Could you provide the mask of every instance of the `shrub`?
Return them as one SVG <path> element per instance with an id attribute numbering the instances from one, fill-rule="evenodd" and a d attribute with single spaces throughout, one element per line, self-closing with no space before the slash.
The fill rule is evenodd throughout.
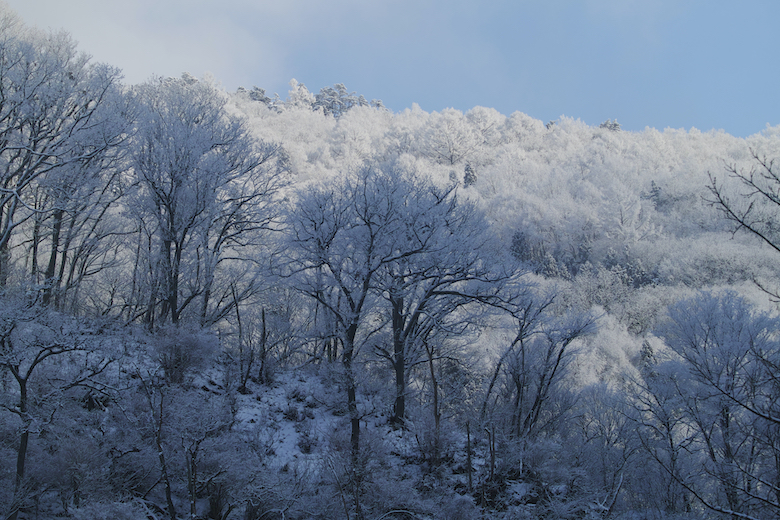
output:
<path id="1" fill-rule="evenodd" d="M 180 329 L 168 329 L 160 333 L 156 340 L 154 347 L 156 358 L 164 372 L 166 381 L 170 384 L 182 384 L 198 369 L 203 368 L 218 350 L 217 341 L 214 336 L 203 331 L 193 332 L 187 332 Z"/>

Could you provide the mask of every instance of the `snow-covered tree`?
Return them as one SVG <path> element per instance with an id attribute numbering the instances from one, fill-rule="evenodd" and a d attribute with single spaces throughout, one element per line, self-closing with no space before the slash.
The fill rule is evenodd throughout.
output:
<path id="1" fill-rule="evenodd" d="M 0 10 L 0 134 L 0 276 L 0 285 L 5 285 L 9 275 L 11 246 L 17 229 L 33 215 L 63 209 L 63 205 L 50 201 L 43 208 L 34 206 L 39 184 L 58 184 L 54 177 L 86 175 L 84 170 L 99 162 L 122 141 L 127 128 L 122 115 L 112 111 L 118 108 L 114 102 L 119 90 L 120 71 L 106 65 L 89 63 L 89 57 L 77 51 L 75 43 L 67 33 L 46 33 L 24 27 L 16 16 L 1 5 Z M 50 262 L 56 271 L 57 264 L 56 251 L 63 246 L 56 241 L 51 244 Z M 63 223 L 57 214 L 52 217 L 60 230 Z M 48 278 L 55 278 L 48 266 L 44 271 Z M 84 180 L 74 180 L 77 186 Z"/>
<path id="2" fill-rule="evenodd" d="M 413 252 L 386 264 L 380 273 L 377 288 L 390 305 L 392 348 L 378 346 L 378 352 L 390 362 L 395 376 L 395 396 L 393 420 L 401 424 L 404 420 L 409 366 L 419 364 L 427 356 L 429 364 L 441 357 L 437 345 L 444 337 L 466 329 L 475 317 L 459 310 L 472 303 L 487 303 L 496 298 L 506 280 L 516 273 L 496 260 L 501 257 L 496 239 L 492 235 L 483 216 L 474 205 L 457 198 L 455 186 L 440 190 L 424 180 L 412 177 L 407 180 L 407 192 L 398 210 L 402 225 L 398 230 L 401 250 Z"/>
<path id="3" fill-rule="evenodd" d="M 460 164 L 471 156 L 481 143 L 482 136 L 478 134 L 463 113 L 454 109 L 446 109 L 440 112 L 436 112 L 428 116 L 424 130 L 420 136 L 417 145 L 420 153 L 437 163 L 448 165 Z"/>
<path id="4" fill-rule="evenodd" d="M 780 207 L 780 163 L 754 149 L 750 152 L 752 160 L 750 168 L 743 168 L 735 163 L 728 163 L 726 169 L 729 182 L 718 181 L 717 177 L 711 173 L 708 187 L 710 194 L 709 201 L 733 224 L 736 231 L 746 231 L 777 252 L 780 252 L 780 237 L 776 223 Z M 777 299 L 776 290 L 770 285 L 764 288 Z"/>
<path id="5" fill-rule="evenodd" d="M 339 357 L 343 368 L 351 430 L 351 442 L 355 507 L 359 509 L 361 477 L 359 464 L 361 412 L 358 408 L 357 354 L 373 344 L 372 337 L 382 328 L 380 305 L 382 294 L 390 299 L 393 315 L 394 347 L 386 354 L 393 362 L 397 383 L 396 415 L 401 419 L 404 412 L 405 356 L 410 348 L 419 348 L 420 331 L 444 319 L 436 308 L 445 297 L 467 297 L 456 293 L 467 290 L 458 284 L 475 280 L 480 274 L 476 252 L 471 248 L 479 246 L 479 239 L 473 235 L 480 229 L 476 222 L 470 222 L 468 209 L 459 209 L 450 193 L 437 191 L 426 183 L 417 181 L 396 164 L 370 164 L 353 176 L 348 174 L 337 186 L 313 187 L 301 193 L 289 217 L 289 266 L 294 285 L 319 305 L 334 326 L 333 334 L 341 349 Z M 472 223 L 476 226 L 472 232 L 467 229 Z"/>
<path id="6" fill-rule="evenodd" d="M 299 109 L 303 108 L 307 109 L 311 109 L 316 99 L 314 95 L 310 92 L 304 84 L 299 82 L 295 79 L 293 79 L 289 82 L 290 88 L 284 107 L 287 109 L 295 108 Z"/>
<path id="7" fill-rule="evenodd" d="M 27 505 L 30 499 L 40 493 L 33 479 L 28 478 L 28 457 L 46 424 L 52 422 L 63 400 L 72 399 L 74 389 L 94 387 L 100 389 L 101 385 L 94 379 L 111 364 L 112 357 L 97 338 L 76 320 L 57 314 L 25 300 L 23 296 L 11 299 L 6 293 L 0 302 L 0 376 L 4 382 L 0 397 L 0 411 L 4 415 L 10 414 L 16 419 L 9 422 L 18 436 L 14 441 L 15 458 L 13 484 L 7 482 L 8 490 L 13 489 L 10 501 L 2 507 L 8 519 L 15 520 L 21 508 Z"/>
<path id="8" fill-rule="evenodd" d="M 135 95 L 142 107 L 131 155 L 131 162 L 136 181 L 131 207 L 138 221 L 138 242 L 133 299 L 145 298 L 145 303 L 137 302 L 138 313 L 149 326 L 168 321 L 176 324 L 190 305 L 198 305 L 193 315 L 203 324 L 213 323 L 226 315 L 236 302 L 228 281 L 215 285 L 221 274 L 239 285 L 242 299 L 256 291 L 256 268 L 249 258 L 262 244 L 257 237 L 274 226 L 276 194 L 283 182 L 283 173 L 272 165 L 278 147 L 250 139 L 242 120 L 225 112 L 226 96 L 208 82 L 183 78 L 179 79 L 156 79 L 138 87 Z"/>
<path id="9" fill-rule="evenodd" d="M 732 291 L 721 295 L 703 293 L 672 306 L 669 312 L 669 322 L 660 330 L 667 343 L 681 359 L 689 378 L 670 381 L 679 394 L 690 441 L 685 451 L 699 453 L 700 471 L 679 482 L 709 509 L 742 518 L 755 518 L 757 514 L 776 514 L 780 508 L 777 484 L 780 474 L 777 431 L 780 424 L 780 396 L 778 392 L 780 351 L 776 336 L 778 319 L 752 309 L 748 303 Z"/>
<path id="10" fill-rule="evenodd" d="M 343 84 L 339 83 L 331 87 L 323 87 L 318 94 L 315 95 L 315 101 L 311 107 L 315 110 L 321 110 L 324 114 L 338 118 L 342 116 L 353 107 L 365 107 L 370 106 L 368 102 L 362 95 L 357 96 L 355 92 L 349 92 Z"/>
<path id="11" fill-rule="evenodd" d="M 324 309 L 335 326 L 335 333 L 341 344 L 340 359 L 343 367 L 350 429 L 352 491 L 356 513 L 360 517 L 360 499 L 362 492 L 360 460 L 360 431 L 361 413 L 358 409 L 356 359 L 361 347 L 374 331 L 369 319 L 376 306 L 374 290 L 379 272 L 386 264 L 412 254 L 395 243 L 400 239 L 403 223 L 398 212 L 408 188 L 400 178 L 375 166 L 369 166 L 335 186 L 310 189 L 301 194 L 288 219 L 290 238 L 290 270 L 295 276 L 294 285 Z"/>

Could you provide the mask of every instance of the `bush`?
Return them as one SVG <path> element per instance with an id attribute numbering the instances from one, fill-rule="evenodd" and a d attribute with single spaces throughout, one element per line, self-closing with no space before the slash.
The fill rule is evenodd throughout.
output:
<path id="1" fill-rule="evenodd" d="M 192 332 L 187 332 L 177 328 L 171 328 L 161 332 L 156 339 L 154 347 L 157 360 L 164 372 L 166 381 L 170 384 L 183 384 L 196 370 L 204 368 L 218 350 L 217 339 L 212 335 L 204 331 Z"/>

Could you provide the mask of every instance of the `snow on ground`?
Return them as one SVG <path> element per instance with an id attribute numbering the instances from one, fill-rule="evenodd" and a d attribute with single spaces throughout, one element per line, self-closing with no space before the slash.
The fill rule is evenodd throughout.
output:
<path id="1" fill-rule="evenodd" d="M 336 383 L 325 381 L 331 377 L 312 370 L 280 371 L 271 385 L 248 384 L 248 395 L 237 395 L 236 431 L 244 432 L 265 448 L 268 467 L 280 469 L 294 465 L 298 468 L 317 472 L 335 449 L 346 448 L 350 430 L 344 404 L 346 397 Z M 420 462 L 422 456 L 420 444 L 422 440 L 417 430 L 425 429 L 423 425 L 418 428 L 410 421 L 406 429 L 393 429 L 382 413 L 366 414 L 361 423 L 361 444 L 375 455 L 383 454 L 384 461 L 396 471 L 406 472 L 412 471 L 409 461 Z M 455 464 L 465 467 L 465 438 L 457 440 L 456 445 L 464 445 L 454 455 Z M 364 395 L 361 409 L 374 410 L 379 408 Z M 458 480 L 466 481 L 466 475 L 457 475 Z"/>
<path id="2" fill-rule="evenodd" d="M 316 471 L 335 434 L 348 428 L 345 417 L 340 413 L 343 397 L 337 388 L 326 385 L 321 376 L 311 370 L 277 372 L 273 384 L 261 385 L 251 382 L 247 385 L 250 393 L 237 396 L 236 430 L 247 434 L 264 449 L 269 467 L 280 469 L 293 465 L 311 471 Z"/>

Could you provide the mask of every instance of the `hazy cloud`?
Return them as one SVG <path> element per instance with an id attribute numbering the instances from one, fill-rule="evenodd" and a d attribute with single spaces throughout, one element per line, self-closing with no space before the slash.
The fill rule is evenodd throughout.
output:
<path id="1" fill-rule="evenodd" d="M 466 110 L 476 105 L 491 106 L 506 114 L 519 110 L 545 121 L 566 114 L 593 124 L 615 117 L 628 129 L 676 127 L 724 128 L 740 136 L 763 129 L 765 123 L 778 124 L 779 102 L 771 87 L 777 84 L 775 22 L 780 14 L 780 1 L 754 0 L 743 2 L 612 0 L 499 0 L 482 3 L 464 0 L 405 0 L 369 2 L 354 0 L 222 0 L 101 0 L 7 0 L 29 25 L 66 29 L 97 59 L 123 68 L 128 83 L 138 83 L 153 75 L 178 75 L 186 71 L 198 77 L 209 71 L 229 90 L 256 85 L 285 96 L 289 79 L 295 77 L 314 91 L 338 81 L 370 98 L 382 98 L 391 109 L 400 110 L 417 102 L 427 111 L 451 107 Z"/>

